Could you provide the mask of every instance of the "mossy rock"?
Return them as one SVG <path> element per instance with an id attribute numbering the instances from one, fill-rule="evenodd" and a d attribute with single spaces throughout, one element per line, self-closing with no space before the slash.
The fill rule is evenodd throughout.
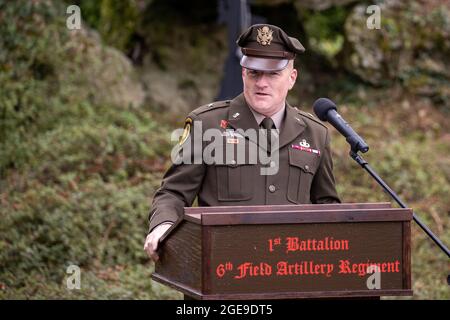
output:
<path id="1" fill-rule="evenodd" d="M 414 94 L 430 96 L 434 100 L 448 105 L 450 97 L 448 88 L 450 84 L 450 60 L 446 57 L 450 56 L 450 10 L 448 6 L 415 1 L 404 3 L 393 1 L 387 1 L 380 4 L 381 20 L 380 29 L 368 29 L 366 21 L 369 17 L 366 5 L 357 5 L 347 19 L 345 25 L 346 47 L 344 56 L 345 66 L 348 71 L 357 75 L 366 82 L 379 86 L 399 81 L 409 91 Z"/>

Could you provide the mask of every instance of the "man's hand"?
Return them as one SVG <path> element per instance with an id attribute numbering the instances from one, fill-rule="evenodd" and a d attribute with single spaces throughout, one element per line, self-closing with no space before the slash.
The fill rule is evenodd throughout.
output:
<path id="1" fill-rule="evenodd" d="M 159 225 L 153 229 L 153 230 L 147 237 L 145 241 L 144 248 L 148 255 L 155 262 L 160 259 L 156 252 L 158 246 L 158 242 L 159 240 L 162 236 L 172 225 L 172 223 L 164 223 L 160 225 Z"/>

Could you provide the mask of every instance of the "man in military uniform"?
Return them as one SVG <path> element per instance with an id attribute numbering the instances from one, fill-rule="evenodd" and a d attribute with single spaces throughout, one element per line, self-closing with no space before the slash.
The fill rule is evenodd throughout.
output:
<path id="1" fill-rule="evenodd" d="M 330 138 L 327 128 L 311 115 L 289 105 L 286 101 L 288 91 L 294 86 L 297 76 L 297 71 L 294 67 L 294 57 L 305 50 L 303 46 L 297 39 L 290 37 L 281 29 L 272 25 L 253 25 L 236 40 L 243 54 L 241 61 L 244 92 L 232 100 L 213 103 L 201 107 L 191 112 L 186 119 L 185 130 L 179 144 L 180 150 L 187 146 L 192 147 L 178 152 L 178 159 L 192 160 L 194 156 L 206 151 L 207 144 L 204 140 L 195 146 L 189 139 L 195 132 L 194 127 L 200 123 L 202 132 L 211 129 L 219 130 L 223 139 L 219 149 L 244 147 L 245 155 L 239 159 L 239 154 L 226 152 L 226 161 L 185 163 L 187 161 L 174 163 L 164 176 L 161 186 L 155 194 L 150 215 L 150 229 L 144 247 L 150 257 L 155 261 L 159 258 L 156 252 L 158 241 L 171 225 L 183 217 L 183 207 L 191 206 L 197 196 L 199 206 L 260 205 L 320 203 L 340 203 L 336 190 L 330 148 Z M 249 150 L 256 146 L 260 155 L 266 153 L 268 161 L 249 162 L 252 155 Z M 259 139 L 245 133 L 252 131 L 265 133 L 265 139 Z"/>

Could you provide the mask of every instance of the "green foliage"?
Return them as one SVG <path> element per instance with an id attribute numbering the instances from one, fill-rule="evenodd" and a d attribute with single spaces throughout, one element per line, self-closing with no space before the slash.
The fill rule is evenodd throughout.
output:
<path id="1" fill-rule="evenodd" d="M 148 191 L 154 189 L 152 176 L 148 174 L 140 178 L 145 181 L 134 187 L 117 183 L 106 183 L 99 177 L 92 177 L 84 183 L 76 184 L 66 176 L 61 178 L 61 185 L 46 186 L 36 182 L 23 193 L 11 193 L 5 208 L 8 214 L 2 214 L 1 234 L 2 233 L 0 260 L 5 272 L 16 275 L 15 283 L 6 283 L 7 287 L 20 285 L 24 279 L 19 278 L 34 270 L 40 270 L 47 274 L 51 280 L 60 282 L 65 273 L 65 265 L 75 264 L 81 267 L 92 267 L 101 265 L 132 264 L 145 262 L 145 255 L 142 249 L 142 239 L 146 232 L 147 227 L 146 223 Z"/>
<path id="2" fill-rule="evenodd" d="M 147 230 L 148 201 L 160 182 L 161 172 L 165 166 L 162 156 L 170 153 L 169 128 L 157 122 L 152 109 L 109 104 L 89 81 L 86 73 L 92 70 L 102 70 L 101 65 L 109 60 L 108 52 L 101 51 L 105 59 L 96 61 L 89 51 L 93 43 L 74 36 L 65 28 L 63 8 L 56 3 L 44 2 L 0 3 L 1 20 L 0 31 L 0 87 L 1 172 L 0 193 L 0 297 L 11 298 L 169 298 L 174 293 L 151 283 L 149 276 L 151 269 L 144 264 L 149 261 L 141 247 Z M 70 292 L 65 287 L 66 267 L 71 264 L 79 265 L 83 271 L 83 290 Z M 98 82 L 106 79 L 97 74 Z"/>
<path id="3" fill-rule="evenodd" d="M 334 57 L 342 48 L 344 39 L 343 34 L 343 28 L 344 22 L 348 14 L 348 8 L 336 6 L 323 11 L 304 10 L 301 14 L 301 18 L 304 23 L 305 31 L 308 36 L 310 44 L 313 50 L 323 54 L 330 58 Z"/>
<path id="4" fill-rule="evenodd" d="M 154 269 L 144 265 L 133 265 L 131 266 L 116 266 L 112 268 L 106 268 L 95 270 L 88 270 L 81 267 L 81 286 L 80 290 L 68 290 L 66 286 L 66 278 L 59 282 L 51 281 L 40 272 L 30 272 L 23 287 L 16 288 L 6 288 L 0 291 L 0 299 L 109 299 L 158 299 L 162 300 L 177 299 L 182 299 L 182 294 L 158 283 L 149 280 L 151 274 Z"/>
<path id="5" fill-rule="evenodd" d="M 96 1 L 84 0 L 77 1 L 81 8 L 82 16 L 87 22 L 91 26 L 99 31 L 104 41 L 110 45 L 122 50 L 130 49 L 131 39 L 137 28 L 139 21 L 139 12 L 138 3 L 143 1 L 131 0 L 125 0 L 121 1 L 107 0 Z M 148 1 L 144 1 L 140 6 L 145 6 Z"/>
<path id="6" fill-rule="evenodd" d="M 49 128 L 54 124 L 56 119 L 48 119 L 50 109 L 57 108 L 56 100 L 47 98 L 53 96 L 55 88 L 53 80 L 57 71 L 56 66 L 61 63 L 64 56 L 62 43 L 67 40 L 66 36 L 57 30 L 63 26 L 63 21 L 58 13 L 57 6 L 51 6 L 44 3 L 37 5 L 27 1 L 20 1 L 16 4 L 7 3 L 1 0 L 0 7 L 2 22 L 0 26 L 0 88 L 0 146 L 1 153 L 0 162 L 0 176 L 4 174 L 5 167 L 18 167 L 30 160 L 34 152 L 34 147 L 28 148 L 21 143 L 38 132 Z"/>
<path id="7" fill-rule="evenodd" d="M 0 145 L 1 149 L 0 166 L 0 178 L 10 168 L 20 169 L 29 164 L 36 165 L 37 153 L 45 158 L 41 145 L 53 136 L 45 136 L 46 132 L 54 131 L 53 135 L 70 133 L 76 135 L 67 125 L 78 125 L 81 119 L 88 118 L 83 130 L 91 130 L 88 126 L 96 125 L 107 116 L 107 125 L 130 126 L 139 124 L 138 119 L 149 118 L 145 111 L 134 112 L 125 105 L 120 109 L 124 112 L 117 115 L 117 110 L 109 110 L 111 104 L 129 101 L 126 94 L 133 94 L 133 83 L 128 84 L 129 67 L 117 53 L 101 48 L 90 38 L 82 33 L 72 33 L 65 26 L 65 12 L 60 2 L 41 2 L 34 3 L 26 1 L 26 5 L 0 3 L 4 22 L 0 26 L 0 64 L 0 86 L 4 89 L 0 91 Z M 145 141 L 136 142 L 143 149 Z"/>

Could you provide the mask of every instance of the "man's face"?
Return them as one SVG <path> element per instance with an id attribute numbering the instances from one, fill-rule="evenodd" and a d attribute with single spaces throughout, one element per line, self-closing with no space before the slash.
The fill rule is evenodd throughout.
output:
<path id="1" fill-rule="evenodd" d="M 284 107 L 286 98 L 288 91 L 294 86 L 297 76 L 297 70 L 293 68 L 293 63 L 291 60 L 285 69 L 279 71 L 267 72 L 259 71 L 243 68 L 242 70 L 242 74 L 244 90 L 244 95 L 248 104 L 256 111 L 266 116 L 270 117 Z"/>

